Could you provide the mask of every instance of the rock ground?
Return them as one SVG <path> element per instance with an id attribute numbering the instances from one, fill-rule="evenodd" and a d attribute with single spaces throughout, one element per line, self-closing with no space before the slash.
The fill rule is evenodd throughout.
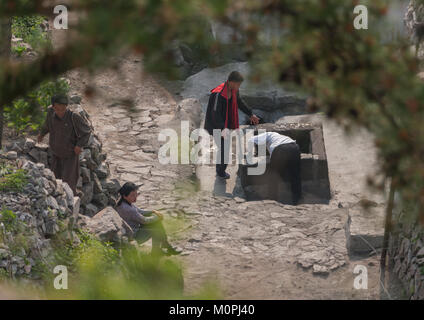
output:
<path id="1" fill-rule="evenodd" d="M 129 180 L 141 184 L 138 205 L 146 209 L 162 209 L 165 213 L 167 225 L 172 241 L 184 249 L 181 260 L 185 267 L 185 289 L 188 294 L 194 291 L 207 281 L 215 280 L 222 290 L 225 297 L 233 299 L 379 299 L 379 280 L 378 256 L 360 257 L 348 257 L 344 228 L 347 217 L 347 208 L 339 208 L 339 202 L 345 198 L 337 193 L 329 205 L 308 205 L 290 206 L 271 201 L 246 202 L 237 193 L 233 194 L 236 181 L 223 185 L 209 173 L 214 170 L 213 166 L 201 168 L 206 174 L 199 174 L 212 185 L 226 191 L 226 195 L 214 193 L 209 187 L 203 188 L 193 178 L 195 170 L 191 165 L 161 165 L 156 158 L 159 145 L 157 138 L 159 132 L 173 116 L 178 100 L 154 78 L 142 72 L 142 61 L 136 57 L 118 58 L 119 71 L 109 70 L 90 76 L 76 69 L 67 75 L 75 92 L 84 92 L 86 84 L 95 87 L 99 92 L 89 100 L 84 96 L 83 103 L 92 119 L 95 128 L 103 141 L 111 169 L 112 178 L 117 178 L 122 182 Z M 368 290 L 359 291 L 353 288 L 354 275 L 353 270 L 357 263 L 368 267 Z M 332 188 L 341 192 L 347 186 L 336 173 L 342 175 L 341 161 L 330 165 Z M 360 199 L 364 191 L 360 189 L 343 206 Z M 358 173 L 353 167 L 346 171 L 350 175 L 345 179 L 353 179 Z M 126 106 L 128 98 L 135 99 L 131 110 Z M 355 188 L 351 182 L 346 193 L 350 194 L 350 188 Z M 341 145 L 333 143 L 333 152 Z M 235 169 L 230 167 L 230 172 L 235 178 Z"/>

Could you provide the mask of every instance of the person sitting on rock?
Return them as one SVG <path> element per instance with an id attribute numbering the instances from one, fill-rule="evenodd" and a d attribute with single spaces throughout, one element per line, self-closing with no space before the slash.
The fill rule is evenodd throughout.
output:
<path id="1" fill-rule="evenodd" d="M 38 137 L 38 143 L 41 143 L 45 135 L 49 132 L 49 146 L 53 154 L 51 168 L 57 179 L 61 179 L 69 185 L 75 195 L 77 194 L 76 189 L 77 183 L 80 175 L 79 158 L 83 147 L 87 146 L 91 133 L 91 129 L 89 125 L 79 114 L 75 113 L 68 109 L 68 97 L 65 95 L 54 95 L 51 100 L 52 105 L 47 109 L 47 117 Z"/>
<path id="2" fill-rule="evenodd" d="M 301 175 L 301 165 L 300 161 L 301 159 L 299 147 L 295 140 L 294 140 L 289 137 L 273 132 L 267 132 L 257 135 L 257 131 L 255 131 L 255 136 L 250 139 L 250 141 L 257 145 L 265 144 L 270 155 L 270 167 L 272 174 L 276 174 L 282 179 L 288 173 L 290 179 L 292 195 L 292 200 L 294 205 L 298 204 L 302 196 Z M 277 186 L 271 185 L 270 189 L 274 194 L 274 198 L 277 197 L 276 193 L 278 189 Z"/>
<path id="3" fill-rule="evenodd" d="M 119 191 L 120 197 L 115 209 L 123 220 L 130 226 L 134 233 L 134 238 L 141 243 L 146 241 L 152 238 L 152 255 L 158 254 L 175 255 L 181 253 L 174 248 L 168 243 L 166 232 L 162 224 L 163 216 L 162 214 L 156 211 L 144 211 L 133 205 L 136 202 L 138 194 L 138 188 L 134 183 L 126 182 Z M 166 249 L 166 252 L 161 249 Z"/>

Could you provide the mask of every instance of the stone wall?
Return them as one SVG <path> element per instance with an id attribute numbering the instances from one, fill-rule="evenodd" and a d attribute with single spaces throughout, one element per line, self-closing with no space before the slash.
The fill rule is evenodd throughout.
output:
<path id="1" fill-rule="evenodd" d="M 85 148 L 80 156 L 80 177 L 77 187 L 79 191 L 77 195 L 81 198 L 81 213 L 91 217 L 109 205 L 113 205 L 117 199 L 117 192 L 120 187 L 119 182 L 114 179 L 108 179 L 110 173 L 109 166 L 106 160 L 107 156 L 102 150 L 102 144 L 99 138 L 94 134 L 92 134 L 87 147 Z M 47 144 L 36 144 L 34 140 L 27 138 L 23 138 L 7 145 L 6 149 L 9 153 L 10 157 L 14 158 L 23 157 L 35 162 L 40 163 L 47 167 L 51 164 L 51 153 Z M 78 104 L 81 100 L 76 97 L 70 97 L 73 103 L 70 107 L 71 110 L 85 116 L 88 120 L 90 115 Z M 47 141 L 47 136 L 44 141 Z"/>
<path id="2" fill-rule="evenodd" d="M 23 229 L 19 231 L 10 228 L 10 224 L 4 221 L 0 222 L 0 272 L 8 274 L 12 277 L 30 273 L 38 261 L 48 260 L 52 249 L 50 239 L 59 232 L 67 232 L 66 237 L 74 241 L 80 241 L 72 230 L 77 220 L 80 207 L 80 198 L 74 196 L 68 184 L 56 179 L 52 171 L 43 164 L 21 159 L 7 161 L 17 169 L 27 170 L 28 182 L 21 192 L 8 191 L 0 193 L 0 202 L 1 210 L 11 210 L 17 219 L 22 225 Z M 0 159 L 11 158 L 11 154 L 0 151 Z"/>
<path id="3" fill-rule="evenodd" d="M 400 283 L 400 291 L 401 298 L 405 298 L 415 300 L 424 300 L 424 228 L 417 223 L 408 222 L 405 218 L 400 215 L 396 214 L 394 221 L 394 228 L 390 235 L 388 252 L 389 258 L 390 284 Z"/>

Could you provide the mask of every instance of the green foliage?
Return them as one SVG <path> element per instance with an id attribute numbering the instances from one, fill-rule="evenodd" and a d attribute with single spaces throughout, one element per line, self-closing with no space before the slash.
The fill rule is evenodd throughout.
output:
<path id="1" fill-rule="evenodd" d="M 19 220 L 14 212 L 3 207 L 0 213 L 0 223 L 2 223 L 6 232 L 11 232 L 13 235 L 13 241 L 7 243 L 8 246 L 11 252 L 14 256 L 20 256 L 26 258 L 26 254 L 29 252 L 30 246 L 29 236 L 33 234 L 31 230 L 23 221 Z M 5 242 L 3 238 L 1 242 Z"/>
<path id="2" fill-rule="evenodd" d="M 217 299 L 221 297 L 217 287 L 212 284 L 206 284 L 195 296 L 183 296 L 183 282 L 182 269 L 177 261 L 144 253 L 137 247 L 127 244 L 115 249 L 110 243 L 103 243 L 87 232 L 76 230 L 80 243 L 77 245 L 73 244 L 72 239 L 66 235 L 68 230 L 63 227 L 51 240 L 53 251 L 47 258 L 37 257 L 29 279 L 36 280 L 40 287 L 34 291 L 16 278 L 15 286 L 18 292 L 31 292 L 31 296 L 49 299 Z M 14 232 L 13 243 L 7 243 L 13 255 L 20 255 L 24 248 L 26 256 L 30 251 L 30 233 L 27 226 L 17 218 L 13 212 L 4 209 L 0 217 L 0 222 L 4 223 L 6 230 Z M 57 290 L 53 288 L 54 279 L 58 276 L 52 272 L 56 265 L 62 265 L 67 267 L 69 273 L 68 284 L 68 290 Z M 3 278 L 9 278 L 6 273 Z M 24 274 L 21 278 L 28 278 Z"/>
<path id="3" fill-rule="evenodd" d="M 14 212 L 8 209 L 3 207 L 0 213 L 0 223 L 3 223 L 6 232 L 10 232 L 14 235 L 13 239 L 13 243 L 8 243 L 9 247 L 13 253 L 17 254 L 23 249 L 28 252 L 29 248 L 29 243 L 27 237 L 33 234 L 28 227 L 23 221 L 19 220 Z"/>
<path id="4" fill-rule="evenodd" d="M 4 207 L 0 213 L 0 222 L 4 224 L 6 232 L 7 231 L 18 231 L 19 227 L 18 220 L 16 219 L 16 215 L 10 210 L 8 210 L 5 208 Z"/>
<path id="5" fill-rule="evenodd" d="M 46 33 L 42 31 L 40 26 L 44 21 L 44 17 L 37 15 L 32 16 L 14 17 L 12 21 L 12 32 L 17 38 L 22 38 L 24 42 L 30 44 L 33 49 L 38 51 L 48 45 L 49 41 Z"/>
<path id="6" fill-rule="evenodd" d="M 12 47 L 12 52 L 16 54 L 19 57 L 21 57 L 23 53 L 27 50 L 25 46 L 14 46 L 16 47 Z"/>
<path id="7" fill-rule="evenodd" d="M 19 257 L 25 258 L 29 251 L 30 247 L 30 243 L 28 237 L 31 234 L 27 232 L 29 230 L 25 230 L 26 225 L 22 222 L 17 219 L 16 218 L 15 227 L 15 231 L 14 229 L 15 235 L 12 243 L 9 243 L 9 247 L 12 254 L 12 255 L 17 256 L 21 256 Z M 16 230 L 20 230 L 20 232 L 16 233 L 17 232 Z"/>
<path id="8" fill-rule="evenodd" d="M 63 78 L 56 81 L 50 81 L 42 83 L 39 88 L 29 93 L 26 98 L 17 99 L 12 106 L 5 108 L 5 117 L 9 127 L 14 128 L 18 133 L 22 133 L 27 129 L 38 130 L 44 122 L 47 112 L 47 108 L 50 104 L 51 98 L 54 94 L 62 93 L 67 94 L 69 91 L 69 85 Z"/>
<path id="9" fill-rule="evenodd" d="M 8 273 L 4 268 L 0 268 L 0 281 L 5 280 L 8 278 Z"/>
<path id="10" fill-rule="evenodd" d="M 28 177 L 25 171 L 21 169 L 17 169 L 9 165 L 0 162 L 0 192 L 7 192 L 9 191 L 20 192 L 27 183 L 28 181 Z"/>
<path id="11" fill-rule="evenodd" d="M 183 286 L 182 271 L 176 262 L 168 259 L 164 260 L 144 253 L 132 245 L 126 245 L 119 249 L 113 248 L 111 244 L 101 242 L 88 233 L 79 230 L 77 233 L 81 243 L 77 245 L 72 245 L 71 241 L 61 237 L 53 239 L 54 257 L 51 261 L 39 261 L 34 271 L 42 277 L 44 284 L 44 291 L 38 293 L 45 298 L 52 299 L 174 299 L 183 298 L 182 291 Z M 55 265 L 65 265 L 69 270 L 68 290 L 53 290 L 53 281 L 56 276 L 52 271 Z M 206 298 L 218 297 L 215 288 L 208 287 L 192 298 Z"/>

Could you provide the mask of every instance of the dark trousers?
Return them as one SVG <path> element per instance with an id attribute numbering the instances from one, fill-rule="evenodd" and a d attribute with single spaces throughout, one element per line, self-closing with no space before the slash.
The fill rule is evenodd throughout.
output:
<path id="1" fill-rule="evenodd" d="M 214 137 L 216 143 L 218 147 L 218 158 L 220 159 L 220 163 L 218 164 L 217 162 L 216 167 L 216 171 L 218 175 L 223 176 L 225 175 L 225 171 L 228 165 L 229 161 L 229 149 L 226 155 L 225 153 L 225 149 L 224 144 L 225 142 L 229 146 L 230 138 L 225 139 L 221 137 L 220 140 Z"/>
<path id="2" fill-rule="evenodd" d="M 302 193 L 301 180 L 301 174 L 300 151 L 299 146 L 295 143 L 291 143 L 289 144 L 283 144 L 278 146 L 273 150 L 270 161 L 270 169 L 272 170 L 271 174 L 279 176 L 281 179 L 288 178 L 291 184 L 292 198 L 295 205 L 300 198 Z M 276 186 L 269 186 L 273 192 L 276 192 L 277 190 Z"/>
<path id="3" fill-rule="evenodd" d="M 60 158 L 54 155 L 53 154 L 52 160 L 51 169 L 55 175 L 56 179 L 60 179 L 68 184 L 76 196 L 76 187 L 80 173 L 79 162 L 79 156 L 75 154 L 73 156 L 66 158 Z"/>
<path id="4" fill-rule="evenodd" d="M 161 247 L 165 247 L 169 245 L 166 232 L 161 221 L 157 221 L 150 224 L 143 225 L 137 232 L 135 238 L 139 243 L 143 243 L 151 238 L 152 240 L 152 250 L 159 249 Z"/>

